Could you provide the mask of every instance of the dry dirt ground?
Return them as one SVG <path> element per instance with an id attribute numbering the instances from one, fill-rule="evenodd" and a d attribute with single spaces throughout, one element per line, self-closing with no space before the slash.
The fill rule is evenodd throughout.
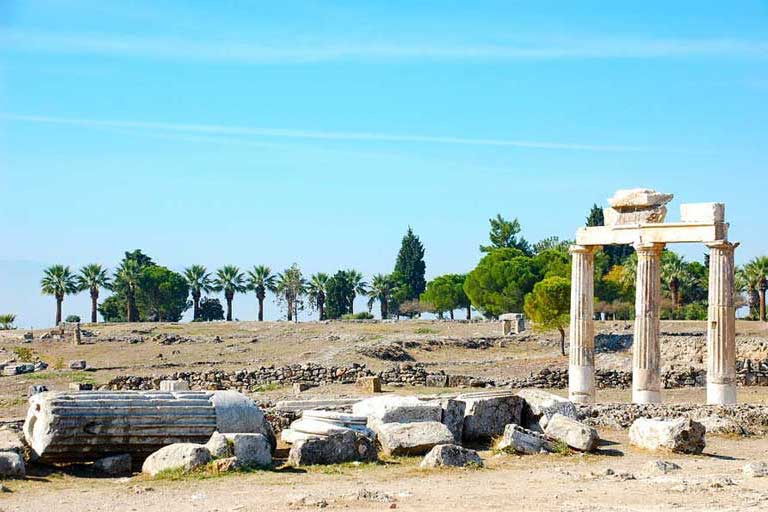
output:
<path id="1" fill-rule="evenodd" d="M 85 468 L 52 469 L 30 466 L 28 479 L 1 482 L 9 492 L 0 493 L 0 511 L 78 510 L 247 511 L 326 508 L 352 510 L 597 510 L 768 510 L 768 478 L 745 478 L 740 469 L 747 461 L 768 461 L 768 437 L 708 437 L 705 453 L 700 456 L 667 455 L 660 458 L 676 462 L 682 469 L 665 475 L 645 473 L 644 465 L 661 457 L 629 448 L 625 431 L 600 431 L 606 441 L 597 455 L 516 456 L 482 451 L 487 468 L 469 470 L 419 470 L 417 458 L 392 459 L 377 465 L 346 465 L 298 470 L 286 468 L 205 478 L 190 475 L 180 480 L 152 480 L 140 475 L 127 479 L 98 478 Z M 44 383 L 51 389 L 64 389 L 71 381 L 91 381 L 99 385 L 120 374 L 142 375 L 161 374 L 187 369 L 239 369 L 263 365 L 314 362 L 327 365 L 360 362 L 379 370 L 395 363 L 359 355 L 358 347 L 390 341 L 421 341 L 408 351 L 415 360 L 449 372 L 495 378 L 523 377 L 544 367 L 565 366 L 568 360 L 560 356 L 557 334 L 530 335 L 481 350 L 428 342 L 498 337 L 500 324 L 415 321 L 392 324 L 340 323 L 239 323 L 83 326 L 99 333 L 78 346 L 68 341 L 39 341 L 42 331 L 36 331 L 33 343 L 19 342 L 21 331 L 0 333 L 0 361 L 14 357 L 19 348 L 31 350 L 52 366 L 40 373 L 0 378 L 0 420 L 18 420 L 24 416 L 27 386 Z M 663 352 L 668 359 L 677 358 L 694 364 L 703 347 L 704 322 L 663 322 Z M 739 354 L 765 358 L 768 332 L 758 323 L 739 322 Z M 704 389 L 666 390 L 665 401 L 677 403 L 704 403 Z M 740 401 L 768 404 L 768 388 L 740 388 Z M 623 348 L 602 351 L 603 364 L 624 365 L 631 352 Z M 311 394 L 350 395 L 360 392 L 353 386 L 334 385 L 312 389 Z M 598 323 L 599 333 L 631 334 L 631 325 L 624 322 Z M 599 390 L 599 402 L 628 402 L 628 390 Z M 74 359 L 85 359 L 96 371 L 86 373 L 54 368 Z M 292 397 L 290 388 L 254 394 L 254 399 Z M 161 333 L 188 338 L 184 343 L 165 345 L 153 338 Z M 424 393 L 437 391 L 423 388 L 400 388 L 397 393 Z M 143 343 L 130 343 L 127 339 L 144 337 Z"/>

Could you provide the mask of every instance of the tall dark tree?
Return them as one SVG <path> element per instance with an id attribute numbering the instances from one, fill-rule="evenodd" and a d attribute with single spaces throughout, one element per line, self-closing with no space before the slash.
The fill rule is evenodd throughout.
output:
<path id="1" fill-rule="evenodd" d="M 327 285 L 330 278 L 326 273 L 319 272 L 311 276 L 307 286 L 307 293 L 310 304 L 310 306 L 318 310 L 319 316 L 319 320 L 326 320 L 327 316 L 326 315 L 325 305 L 327 289 Z"/>
<path id="2" fill-rule="evenodd" d="M 80 291 L 89 291 L 92 305 L 91 308 L 91 322 L 96 323 L 98 319 L 97 317 L 98 301 L 100 290 L 102 288 L 111 289 L 111 282 L 106 269 L 96 263 L 87 265 L 80 269 L 77 279 L 77 284 Z"/>
<path id="3" fill-rule="evenodd" d="M 528 241 L 524 237 L 517 237 L 521 230 L 521 226 L 517 218 L 510 221 L 497 214 L 496 218 L 488 219 L 491 227 L 489 235 L 490 245 L 485 246 L 481 245 L 480 250 L 487 253 L 500 248 L 512 248 L 521 250 L 526 255 L 532 255 L 532 249 Z"/>
<path id="4" fill-rule="evenodd" d="M 44 295 L 51 295 L 55 297 L 56 301 L 56 312 L 55 325 L 61 324 L 62 319 L 62 305 L 65 295 L 76 293 L 78 289 L 75 276 L 71 271 L 69 266 L 59 265 L 54 265 L 45 269 L 41 283 L 41 290 Z"/>
<path id="5" fill-rule="evenodd" d="M 388 275 L 378 274 L 374 275 L 367 293 L 369 298 L 368 305 L 369 312 L 372 310 L 374 302 L 378 300 L 380 304 L 380 311 L 381 319 L 387 319 L 389 316 L 389 310 L 388 308 L 394 288 L 393 279 Z"/>
<path id="6" fill-rule="evenodd" d="M 607 264 L 604 273 L 609 271 L 613 266 L 623 264 L 628 257 L 635 252 L 631 245 L 611 245 L 603 247 L 603 251 L 607 257 Z M 586 227 L 604 226 L 604 211 L 597 204 L 593 204 L 589 214 L 586 219 Z"/>
<path id="7" fill-rule="evenodd" d="M 346 271 L 348 281 L 350 282 L 351 286 L 349 301 L 349 313 L 354 314 L 354 301 L 357 295 L 363 295 L 367 294 L 367 284 L 364 280 L 363 274 L 353 268 Z"/>
<path id="8" fill-rule="evenodd" d="M 268 266 L 263 265 L 253 266 L 253 269 L 247 272 L 248 288 L 256 293 L 259 305 L 258 314 L 258 321 L 263 321 L 264 303 L 267 291 L 276 292 L 276 277 Z"/>
<path id="9" fill-rule="evenodd" d="M 212 290 L 219 292 L 223 291 L 227 304 L 227 312 L 226 321 L 232 321 L 232 305 L 233 299 L 236 293 L 242 293 L 246 291 L 247 287 L 244 275 L 237 266 L 231 265 L 226 265 L 216 271 L 216 276 L 212 282 Z"/>
<path id="10" fill-rule="evenodd" d="M 326 285 L 326 295 L 325 299 L 326 307 L 326 314 L 328 319 L 337 319 L 352 312 L 350 298 L 353 296 L 354 286 L 350 280 L 348 272 L 340 270 L 329 279 Z"/>
<path id="11" fill-rule="evenodd" d="M 163 266 L 155 265 L 150 265 L 142 269 L 139 279 L 139 300 L 147 320 L 160 322 L 165 321 L 175 322 L 180 320 L 183 314 L 191 305 L 188 301 L 189 291 L 189 286 L 184 276 Z"/>
<path id="12" fill-rule="evenodd" d="M 200 313 L 200 302 L 202 294 L 212 291 L 211 282 L 211 275 L 203 265 L 193 265 L 184 270 L 184 275 L 191 293 L 193 301 L 193 320 L 198 320 Z"/>
<path id="13" fill-rule="evenodd" d="M 425 250 L 418 236 L 415 235 L 410 227 L 404 237 L 403 237 L 400 250 L 398 254 L 394 270 L 394 274 L 401 283 L 398 284 L 407 286 L 407 291 L 402 299 L 407 300 L 417 299 L 426 289 L 426 283 L 425 276 L 426 266 L 424 260 Z"/>

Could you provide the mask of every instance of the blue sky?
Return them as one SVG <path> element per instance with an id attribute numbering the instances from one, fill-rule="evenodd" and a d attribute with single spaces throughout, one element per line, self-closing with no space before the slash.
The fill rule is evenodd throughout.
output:
<path id="1" fill-rule="evenodd" d="M 140 248 L 168 267 L 268 264 L 279 271 L 295 261 L 308 273 L 355 266 L 368 275 L 390 270 L 403 233 L 410 224 L 426 244 L 428 275 L 471 269 L 480 257 L 477 247 L 487 235 L 487 219 L 498 212 L 521 220 L 525 236 L 534 241 L 549 235 L 571 238 L 593 202 L 603 203 L 618 188 L 646 186 L 677 194 L 669 218 L 677 218 L 679 202 L 725 201 L 739 263 L 768 251 L 764 200 L 768 162 L 768 4 L 764 2 L 670 2 L 234 1 L 205 1 L 3 0 L 0 5 L 0 209 L 5 233 L 0 260 L 0 310 L 17 312 L 22 326 L 50 324 L 53 300 L 38 295 L 39 268 L 57 262 L 78 266 L 94 260 L 113 267 L 125 250 Z M 242 319 L 255 318 L 255 299 L 237 298 L 234 313 Z M 86 295 L 65 301 L 65 312 L 87 313 Z M 701 258 L 703 247 L 680 248 L 690 258 Z"/>

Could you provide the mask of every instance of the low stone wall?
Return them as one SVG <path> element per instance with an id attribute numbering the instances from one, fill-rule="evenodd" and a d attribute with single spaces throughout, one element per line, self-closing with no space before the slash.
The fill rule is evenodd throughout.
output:
<path id="1" fill-rule="evenodd" d="M 199 372 L 177 372 L 165 375 L 145 376 L 119 376 L 110 381 L 106 387 L 113 390 L 143 390 L 158 389 L 161 380 L 184 380 L 190 383 L 190 388 L 207 390 L 224 389 L 234 389 L 246 392 L 256 392 L 269 385 L 285 386 L 295 383 L 307 383 L 311 385 L 342 384 L 353 384 L 362 376 L 379 376 L 384 384 L 392 386 L 467 387 L 484 387 L 507 386 L 515 388 L 543 388 L 564 389 L 568 387 L 568 370 L 563 368 L 545 369 L 526 378 L 503 381 L 496 381 L 464 375 L 449 374 L 443 371 L 429 371 L 424 365 L 404 363 L 379 372 L 367 368 L 365 364 L 353 364 L 349 366 L 324 366 L 310 363 L 280 367 L 269 366 L 251 370 L 226 371 L 214 370 Z M 706 370 L 694 368 L 676 368 L 662 372 L 662 382 L 665 389 L 705 386 L 706 382 Z M 739 386 L 768 385 L 768 360 L 760 361 L 747 360 L 737 362 Z M 610 388 L 627 389 L 631 387 L 632 372 L 597 368 L 596 373 L 596 386 L 602 389 Z"/>

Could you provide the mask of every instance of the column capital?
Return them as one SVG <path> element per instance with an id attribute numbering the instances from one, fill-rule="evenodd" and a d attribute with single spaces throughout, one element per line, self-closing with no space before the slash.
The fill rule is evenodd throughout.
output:
<path id="1" fill-rule="evenodd" d="M 660 255 L 664 248 L 666 244 L 664 243 L 647 243 L 637 242 L 632 244 L 636 252 L 640 254 Z"/>
<path id="2" fill-rule="evenodd" d="M 730 242 L 727 240 L 718 240 L 714 241 L 705 243 L 705 246 L 711 249 L 719 249 L 728 251 L 728 250 L 732 251 L 736 249 L 740 244 L 740 242 Z"/>
<path id="3" fill-rule="evenodd" d="M 569 254 L 579 253 L 586 254 L 593 254 L 603 247 L 599 245 L 580 245 L 574 244 L 569 246 Z"/>

